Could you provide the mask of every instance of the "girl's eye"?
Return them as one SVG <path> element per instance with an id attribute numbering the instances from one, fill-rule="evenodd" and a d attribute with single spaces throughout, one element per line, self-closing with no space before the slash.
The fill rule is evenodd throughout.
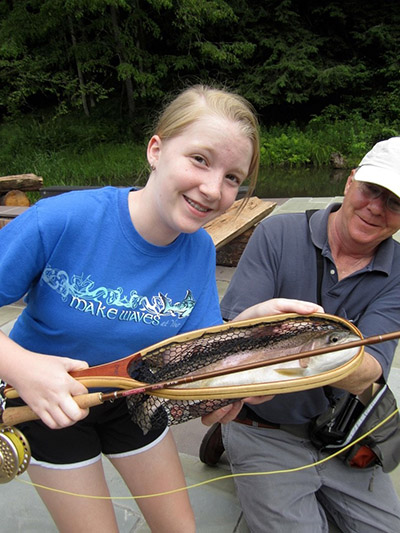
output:
<path id="1" fill-rule="evenodd" d="M 199 163 L 204 164 L 206 164 L 206 161 L 204 157 L 200 155 L 196 155 L 192 157 L 194 158 L 194 160 Z"/>
<path id="2" fill-rule="evenodd" d="M 232 174 L 228 174 L 226 177 L 228 180 L 236 183 L 239 185 L 240 185 L 241 181 L 238 177 Z"/>

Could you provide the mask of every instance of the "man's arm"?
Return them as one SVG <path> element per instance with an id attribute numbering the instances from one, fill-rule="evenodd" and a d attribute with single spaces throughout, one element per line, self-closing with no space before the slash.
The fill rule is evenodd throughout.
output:
<path id="1" fill-rule="evenodd" d="M 361 365 L 351 374 L 345 378 L 333 384 L 334 387 L 344 389 L 354 394 L 359 395 L 373 383 L 379 380 L 382 375 L 382 368 L 378 361 L 373 356 L 366 352 L 365 351 Z"/>

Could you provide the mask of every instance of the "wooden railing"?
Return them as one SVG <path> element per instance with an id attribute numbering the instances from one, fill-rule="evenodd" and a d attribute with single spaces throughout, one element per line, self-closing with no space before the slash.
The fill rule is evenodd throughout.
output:
<path id="1" fill-rule="evenodd" d="M 19 174 L 21 175 L 0 176 L 0 228 L 7 224 L 11 220 L 20 214 L 30 206 L 30 201 L 25 191 L 39 191 L 43 185 L 43 178 L 35 175 L 36 174 Z"/>

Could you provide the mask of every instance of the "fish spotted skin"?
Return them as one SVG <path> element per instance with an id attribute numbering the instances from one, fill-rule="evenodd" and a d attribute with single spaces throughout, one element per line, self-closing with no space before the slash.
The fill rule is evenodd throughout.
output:
<path id="1" fill-rule="evenodd" d="M 131 378 L 148 383 L 154 383 L 196 373 L 210 372 L 216 369 L 235 366 L 240 364 L 275 358 L 295 353 L 321 345 L 320 334 L 329 333 L 350 333 L 348 328 L 331 319 L 313 316 L 307 317 L 300 317 L 296 316 L 272 322 L 261 323 L 248 326 L 236 326 L 232 322 L 232 327 L 217 332 L 207 333 L 184 342 L 173 342 L 157 350 L 152 351 L 140 358 L 132 360 L 128 368 L 128 372 Z M 153 380 L 149 379 L 148 370 L 153 375 Z"/>
<path id="2" fill-rule="evenodd" d="M 300 360 L 283 363 L 278 363 L 254 369 L 187 383 L 176 388 L 190 388 L 213 387 L 243 385 L 257 383 L 265 383 L 316 375 L 338 367 L 344 364 L 357 354 L 359 348 L 358 347 L 310 357 L 306 368 L 301 365 Z M 307 339 L 305 344 L 295 347 L 298 351 L 290 353 L 298 353 L 350 342 L 359 340 L 359 337 L 347 331 L 339 330 L 327 332 L 320 332 L 314 335 L 312 339 Z M 242 353 L 240 357 L 232 357 L 229 363 L 225 360 L 220 366 L 212 364 L 213 370 L 217 370 L 257 361 L 262 360 L 262 356 L 255 359 L 254 354 Z M 202 372 L 210 371 L 208 367 L 202 369 Z M 288 355 L 287 351 L 279 356 Z"/>
<path id="3" fill-rule="evenodd" d="M 184 376 L 200 374 L 226 368 L 233 368 L 243 364 L 272 359 L 356 340 L 360 337 L 351 332 L 350 328 L 328 317 L 311 315 L 307 317 L 296 316 L 273 321 L 243 326 L 229 328 L 216 332 L 207 333 L 184 342 L 172 342 L 166 347 L 147 353 L 143 357 L 133 361 L 128 370 L 131 377 L 145 383 L 156 383 Z M 358 348 L 337 351 L 322 355 L 285 363 L 277 363 L 252 370 L 232 373 L 178 386 L 185 389 L 210 387 L 217 387 L 256 383 L 267 383 L 315 375 L 341 366 L 358 353 Z M 178 424 L 202 416 L 231 403 L 237 399 L 208 400 L 168 399 L 145 394 L 128 396 L 127 401 L 132 420 L 146 433 L 151 429 L 162 428 L 167 425 Z"/>

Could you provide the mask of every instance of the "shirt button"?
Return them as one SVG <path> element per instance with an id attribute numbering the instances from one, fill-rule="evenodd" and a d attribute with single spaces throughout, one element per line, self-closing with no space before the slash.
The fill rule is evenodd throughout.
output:
<path id="1" fill-rule="evenodd" d="M 334 275 L 336 273 L 334 269 L 331 269 L 330 272 L 331 275 Z"/>

